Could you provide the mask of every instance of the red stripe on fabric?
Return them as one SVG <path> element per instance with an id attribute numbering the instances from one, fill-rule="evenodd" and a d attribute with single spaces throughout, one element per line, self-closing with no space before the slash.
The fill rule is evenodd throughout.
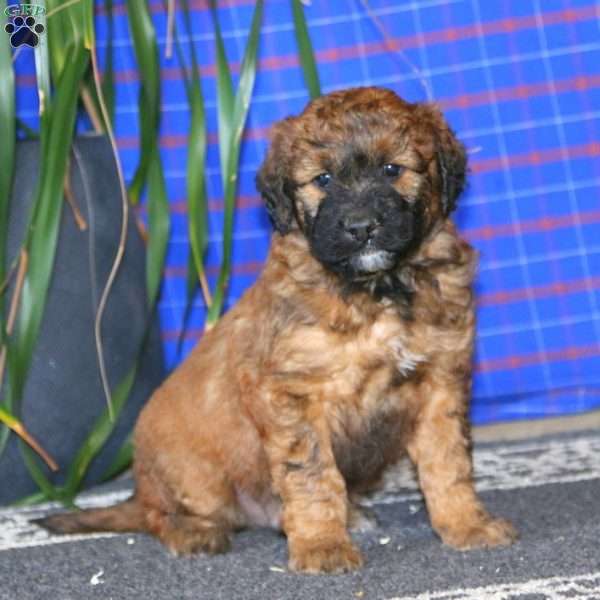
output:
<path id="1" fill-rule="evenodd" d="M 531 298 L 536 299 L 558 296 L 587 291 L 594 289 L 600 289 L 600 277 L 593 277 L 573 281 L 557 282 L 542 286 L 533 286 L 529 288 L 525 288 L 492 292 L 478 295 L 477 302 L 479 306 L 490 306 L 526 300 Z"/>
<path id="2" fill-rule="evenodd" d="M 577 21 L 597 17 L 597 7 L 590 6 L 577 9 L 569 9 L 544 13 L 545 14 L 511 18 L 477 24 L 467 25 L 426 32 L 416 35 L 399 38 L 390 38 L 385 42 L 375 42 L 342 48 L 334 48 L 316 52 L 317 62 L 334 62 L 345 59 L 356 58 L 366 55 L 381 53 L 387 51 L 400 51 L 410 48 L 418 47 L 424 44 L 443 43 L 453 43 L 457 41 L 474 37 L 514 32 L 525 29 L 536 29 L 541 25 L 545 26 Z M 276 68 L 276 60 L 268 67 Z M 289 57 L 282 57 L 286 62 Z"/>
<path id="3" fill-rule="evenodd" d="M 161 148 L 170 149 L 175 149 L 187 146 L 188 142 L 188 133 L 184 134 L 166 134 L 161 136 L 160 142 Z M 243 139 L 247 141 L 251 140 L 266 139 L 271 126 L 265 127 L 257 127 L 248 129 L 244 132 Z M 128 136 L 119 136 L 117 139 L 118 147 L 124 149 L 136 149 L 139 145 L 139 137 L 132 135 Z M 208 144 L 218 144 L 218 134 L 215 132 L 209 132 L 207 138 Z"/>
<path id="4" fill-rule="evenodd" d="M 476 25 L 468 25 L 429 32 L 401 38 L 390 38 L 384 41 L 318 51 L 315 54 L 317 62 L 336 62 L 340 60 L 359 58 L 366 55 L 380 54 L 392 51 L 399 51 L 420 46 L 424 43 L 452 42 L 481 35 L 489 35 L 512 32 L 524 29 L 539 27 L 538 18 L 542 25 L 549 25 L 569 23 L 597 17 L 597 9 L 591 6 L 577 9 L 569 9 L 545 13 L 539 16 L 529 16 L 505 19 Z M 259 61 L 258 68 L 264 70 L 275 70 L 300 66 L 296 53 L 290 55 L 267 57 Z M 116 70 L 115 75 L 116 82 L 133 82 L 138 80 L 139 72 L 135 69 Z M 182 78 L 180 67 L 169 67 L 161 69 L 161 79 L 166 80 L 176 80 Z M 35 75 L 22 75 L 16 78 L 21 85 L 35 85 Z M 200 71 L 201 76 L 216 76 L 216 65 L 201 66 Z M 224 5 L 253 5 L 252 0 L 227 0 Z M 125 4 L 113 7 L 118 15 L 126 12 Z M 238 60 L 230 65 L 233 72 L 239 72 L 241 64 Z M 193 2 L 200 11 L 206 8 L 206 2 Z M 155 8 L 164 10 L 162 3 L 152 3 Z"/>
<path id="5" fill-rule="evenodd" d="M 219 0 L 219 8 L 226 8 L 240 6 L 253 6 L 256 0 Z M 209 4 L 207 0 L 191 0 L 189 3 L 190 10 L 197 11 L 204 11 L 209 10 Z M 165 14 L 165 6 L 164 2 L 156 1 L 148 2 L 149 10 L 152 14 Z M 126 4 L 113 5 L 113 14 L 118 15 L 127 14 L 127 8 Z M 104 5 L 96 5 L 95 10 L 95 14 L 105 16 L 107 12 Z"/>
<path id="6" fill-rule="evenodd" d="M 600 156 L 600 142 L 593 142 L 588 144 L 535 151 L 523 154 L 509 155 L 505 157 L 497 157 L 486 159 L 471 159 L 470 164 L 471 170 L 474 174 L 502 170 L 506 167 L 516 167 L 533 166 L 568 159 L 595 157 Z M 161 148 L 171 148 L 188 144 L 186 135 L 166 135 L 161 137 Z M 138 138 L 134 136 L 129 136 L 118 138 L 119 149 L 132 149 L 138 146 Z"/>
<path id="7" fill-rule="evenodd" d="M 524 233 L 539 233 L 572 226 L 580 224 L 585 225 L 600 223 L 600 210 L 557 216 L 545 216 L 541 218 L 521 221 L 517 224 L 511 223 L 485 226 L 461 231 L 461 233 L 466 240 L 472 243 L 478 240 L 489 240 L 499 237 L 512 236 Z M 240 197 L 237 204 L 238 208 L 255 208 L 262 205 L 262 200 L 260 196 L 244 196 Z M 172 212 L 184 215 L 187 211 L 185 200 L 178 200 L 174 205 Z M 223 210 L 223 203 L 221 199 L 211 200 L 209 206 L 211 210 Z"/>
<path id="8" fill-rule="evenodd" d="M 489 225 L 473 229 L 462 231 L 463 235 L 468 241 L 473 242 L 477 240 L 487 240 L 498 237 L 518 235 L 520 233 L 538 233 L 566 227 L 571 227 L 579 223 L 584 225 L 600 223 L 600 210 L 557 216 L 545 216 L 539 219 L 525 220 L 518 223 L 510 223 L 498 225 Z"/>
<path id="9" fill-rule="evenodd" d="M 455 27 L 399 38 L 389 38 L 385 41 L 381 41 L 317 51 L 315 55 L 317 63 L 327 63 L 358 58 L 365 56 L 401 51 L 406 49 L 419 47 L 423 44 L 440 43 L 453 43 L 460 40 L 486 35 L 509 33 L 530 28 L 537 28 L 539 24 L 546 25 L 563 24 L 567 22 L 574 22 L 596 17 L 596 7 L 584 7 L 577 9 L 570 9 L 545 13 L 539 16 L 529 16 L 505 19 L 481 24 Z M 296 67 L 300 64 L 297 54 L 267 57 L 260 60 L 258 66 L 259 70 L 277 70 Z M 115 76 L 117 81 L 135 81 L 139 75 L 134 69 L 116 72 Z M 162 70 L 162 79 L 181 79 L 180 67 L 169 67 Z M 216 72 L 216 65 L 207 65 L 200 68 L 202 76 L 214 76 Z M 237 61 L 230 64 L 232 72 L 239 72 L 241 63 Z"/>
<path id="10" fill-rule="evenodd" d="M 17 74 L 15 79 L 17 86 L 30 87 L 36 87 L 37 83 L 37 78 L 34 72 L 33 74 Z"/>
<path id="11" fill-rule="evenodd" d="M 493 92 L 485 92 L 470 94 L 465 94 L 455 97 L 437 100 L 437 104 L 443 109 L 456 108 L 463 109 L 492 101 L 494 97 L 499 100 L 504 101 L 548 94 L 554 87 L 558 93 L 573 90 L 582 91 L 600 87 L 600 76 L 579 76 L 575 78 L 556 81 L 554 83 L 546 82 L 537 84 L 516 86 L 497 89 Z M 161 146 L 168 149 L 184 147 L 188 144 L 188 134 L 168 134 L 161 137 Z M 270 126 L 247 129 L 244 133 L 244 140 L 259 140 L 268 138 Z M 138 147 L 139 143 L 137 136 L 120 136 L 117 140 L 119 147 L 125 149 L 134 149 Z M 216 132 L 210 132 L 208 136 L 208 142 L 212 144 L 218 143 L 218 136 Z"/>
<path id="12" fill-rule="evenodd" d="M 574 78 L 555 81 L 546 81 L 533 84 L 526 84 L 512 87 L 499 88 L 494 90 L 462 95 L 437 101 L 438 105 L 445 110 L 455 108 L 462 109 L 482 104 L 500 101 L 508 101 L 518 99 L 527 99 L 533 96 L 545 95 L 555 92 L 561 93 L 569 91 L 584 91 L 600 86 L 600 76 L 579 76 Z"/>
<path id="13" fill-rule="evenodd" d="M 518 99 L 525 99 L 535 96 L 548 94 L 554 91 L 561 93 L 569 91 L 586 91 L 600 86 L 600 76 L 590 75 L 581 75 L 576 77 L 562 80 L 556 80 L 552 82 L 543 82 L 498 88 L 492 91 L 486 91 L 469 94 L 464 94 L 447 98 L 440 98 L 435 101 L 442 109 L 466 108 L 495 101 L 508 101 Z M 16 77 L 18 85 L 26 87 L 36 87 L 36 74 L 21 74 Z M 137 81 L 137 71 L 133 70 L 129 71 L 116 71 L 117 81 L 126 82 Z M 245 134 L 256 139 L 264 138 L 269 127 L 247 130 Z M 174 79 L 182 79 L 180 75 Z M 214 75 L 214 68 L 211 73 Z"/>
<path id="14" fill-rule="evenodd" d="M 196 342 L 200 340 L 203 333 L 203 329 L 197 328 L 188 328 L 183 336 L 183 340 L 188 341 L 192 341 Z M 174 342 L 179 340 L 180 336 L 180 332 L 175 330 L 167 330 L 161 332 L 161 339 L 165 342 Z"/>
<path id="15" fill-rule="evenodd" d="M 236 208 L 241 209 L 255 208 L 264 205 L 261 197 L 257 195 L 251 196 L 240 196 L 236 198 Z M 184 199 L 181 199 L 170 202 L 170 212 L 173 214 L 187 214 L 187 201 Z M 222 199 L 213 199 L 208 201 L 208 207 L 210 211 L 222 211 L 224 208 L 224 204 Z"/>
<path id="16" fill-rule="evenodd" d="M 262 271 L 264 265 L 264 261 L 251 261 L 236 263 L 232 266 L 232 273 L 235 275 L 253 275 Z M 187 267 L 179 265 L 177 266 L 167 266 L 165 270 L 165 276 L 171 278 L 183 278 L 187 277 Z M 206 274 L 209 276 L 218 276 L 220 268 L 219 265 L 210 265 L 206 270 Z"/>
<path id="17" fill-rule="evenodd" d="M 474 159 L 470 162 L 471 170 L 475 173 L 480 173 L 501 170 L 506 166 L 511 167 L 517 167 L 537 165 L 559 161 L 565 158 L 569 159 L 600 156 L 600 143 L 596 142 L 577 146 L 572 146 L 535 151 L 523 154 L 511 155 L 504 157 L 496 157 L 488 159 Z"/>
<path id="18" fill-rule="evenodd" d="M 475 371 L 480 373 L 494 371 L 510 369 L 516 369 L 552 361 L 573 360 L 600 355 L 600 347 L 595 345 L 594 346 L 574 347 L 569 347 L 565 349 L 533 353 L 522 355 L 516 355 L 495 359 L 482 360 L 475 365 Z"/>
<path id="19" fill-rule="evenodd" d="M 236 200 L 236 208 L 241 209 L 257 208 L 258 207 L 263 206 L 263 201 L 260 195 L 255 195 L 251 196 L 239 196 Z M 187 206 L 187 200 L 183 199 L 173 200 L 169 205 L 171 214 L 186 215 L 188 211 Z M 222 198 L 208 200 L 208 205 L 209 211 L 222 211 L 224 208 L 224 204 Z M 145 215 L 147 212 L 146 204 L 143 204 L 138 207 L 140 214 Z"/>
<path id="20" fill-rule="evenodd" d="M 520 17 L 516 17 L 495 21 L 485 22 L 480 25 L 473 25 L 450 28 L 444 32 L 444 40 L 455 41 L 464 36 L 466 32 L 473 32 L 477 34 L 481 31 L 486 34 L 509 33 L 525 28 L 534 28 L 538 26 L 538 19 L 545 25 L 558 24 L 577 21 L 584 17 L 595 17 L 598 10 L 593 6 L 576 9 L 568 9 L 544 13 L 538 17 L 537 15 L 531 15 Z M 251 6 L 255 5 L 255 0 L 219 0 L 219 8 L 227 8 L 239 6 Z M 205 11 L 209 9 L 209 2 L 205 0 L 191 0 L 189 4 L 190 10 Z M 164 3 L 160 1 L 150 1 L 149 6 L 150 12 L 162 14 L 166 13 Z M 127 7 L 125 3 L 113 6 L 113 14 L 127 14 Z M 107 14 L 104 5 L 97 5 L 95 14 L 102 15 Z M 440 32 L 424 32 L 422 36 L 426 41 L 430 41 L 427 34 Z M 411 36 L 418 40 L 418 36 Z"/>

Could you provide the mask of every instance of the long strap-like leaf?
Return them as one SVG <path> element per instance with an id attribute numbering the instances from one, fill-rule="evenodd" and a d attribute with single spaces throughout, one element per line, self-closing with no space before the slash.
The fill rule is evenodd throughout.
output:
<path id="1" fill-rule="evenodd" d="M 148 178 L 149 188 L 148 199 L 149 233 L 147 264 L 147 283 L 150 306 L 152 306 L 158 293 L 170 227 L 167 195 L 159 149 L 158 138 L 160 100 L 160 68 L 156 35 L 146 0 L 127 0 L 129 21 L 134 41 L 134 47 L 141 80 L 139 101 L 141 158 L 139 166 L 130 189 L 130 198 L 134 204 L 138 201 L 144 184 Z"/>
<path id="2" fill-rule="evenodd" d="M 114 54 L 113 39 L 114 33 L 113 0 L 105 0 L 105 8 L 107 16 L 107 26 L 104 70 L 102 84 L 102 91 L 106 105 L 110 121 L 114 126 L 115 96 Z"/>
<path id="3" fill-rule="evenodd" d="M 218 16 L 216 1 L 211 0 L 211 10 L 215 34 L 215 47 L 217 67 L 217 109 L 219 140 L 219 149 L 222 175 L 228 163 L 229 142 L 231 138 L 231 134 L 234 104 L 235 99 L 234 94 L 231 73 L 227 59 Z"/>
<path id="4" fill-rule="evenodd" d="M 210 305 L 211 297 L 204 266 L 204 257 L 208 243 L 208 202 L 205 178 L 207 141 L 206 120 L 202 88 L 199 72 L 199 65 L 193 40 L 190 14 L 187 0 L 181 0 L 187 37 L 190 45 L 191 69 L 187 69 L 176 26 L 174 30 L 175 46 L 179 62 L 183 72 L 188 102 L 190 109 L 190 125 L 187 148 L 187 189 L 188 229 L 190 248 L 188 259 L 186 283 L 186 305 L 178 343 L 179 350 L 184 338 L 195 292 L 200 284 L 206 305 Z"/>
<path id="5" fill-rule="evenodd" d="M 216 11 L 213 4 L 213 15 L 217 53 L 218 104 L 219 120 L 219 141 L 224 199 L 223 244 L 221 265 L 214 296 L 206 320 L 206 327 L 211 327 L 216 323 L 222 310 L 231 269 L 233 222 L 238 173 L 237 173 L 242 137 L 247 117 L 256 73 L 259 37 L 262 18 L 263 0 L 257 0 L 240 74 L 237 92 L 232 98 L 230 69 L 224 54 L 224 48 Z"/>
<path id="6" fill-rule="evenodd" d="M 35 196 L 35 219 L 32 223 L 27 238 L 27 244 L 29 248 L 29 266 L 24 283 L 17 329 L 18 351 L 20 366 L 23 370 L 17 389 L 20 396 L 26 371 L 30 362 L 42 318 L 46 295 L 53 267 L 60 217 L 63 204 L 63 185 L 74 129 L 79 86 L 89 59 L 89 53 L 81 47 L 72 52 L 71 59 L 66 65 L 55 94 L 51 121 L 46 132 L 42 130 L 42 137 L 46 137 L 47 143 L 43 145 L 47 151 L 43 156 L 37 189 Z"/>
<path id="7" fill-rule="evenodd" d="M 79 87 L 89 59 L 89 52 L 80 46 L 73 49 L 70 60 L 65 66 L 54 96 L 51 118 L 42 122 L 41 135 L 45 142 L 40 145 L 44 152 L 34 204 L 34 218 L 26 238 L 26 244 L 29 249 L 29 267 L 24 281 L 16 333 L 9 362 L 10 392 L 17 405 L 21 399 L 44 312 L 47 293 L 53 269 L 60 219 L 63 203 L 63 186 L 74 129 Z M 56 491 L 48 481 L 29 447 L 20 444 L 25 463 L 32 477 L 48 497 L 56 497 Z"/>
<path id="8" fill-rule="evenodd" d="M 160 76 L 158 52 L 154 27 L 151 19 L 146 0 L 127 0 L 128 20 L 134 44 L 134 48 L 140 74 L 139 108 L 140 154 L 139 163 L 129 190 L 131 202 L 136 205 L 139 201 L 144 187 L 147 180 L 152 154 L 156 145 L 160 106 L 159 98 L 160 94 Z"/>
<path id="9" fill-rule="evenodd" d="M 136 363 L 112 393 L 112 408 L 114 421 L 107 407 L 96 420 L 93 427 L 80 448 L 69 468 L 67 480 L 62 493 L 62 498 L 72 501 L 75 495 L 79 489 L 91 462 L 113 431 L 114 427 L 130 393 L 137 373 L 137 360 Z"/>
<path id="10" fill-rule="evenodd" d="M 320 83 L 312 45 L 308 31 L 304 13 L 304 9 L 300 0 L 291 0 L 295 31 L 300 60 L 302 66 L 305 82 L 308 88 L 311 100 L 321 95 Z"/>
<path id="11" fill-rule="evenodd" d="M 0 147 L 0 210 L 0 286 L 6 279 L 6 248 L 10 207 L 10 201 L 13 177 L 15 154 L 15 126 L 16 122 L 15 105 L 15 80 L 12 65 L 12 56 L 8 35 L 0 35 L 0 94 Z M 6 326 L 4 308 L 4 293 L 0 292 L 0 349 L 4 344 L 4 335 Z M 4 425 L 0 425 L 0 456 L 2 453 L 9 435 L 9 429 Z M 3 384 L 0 380 L 0 389 Z"/>

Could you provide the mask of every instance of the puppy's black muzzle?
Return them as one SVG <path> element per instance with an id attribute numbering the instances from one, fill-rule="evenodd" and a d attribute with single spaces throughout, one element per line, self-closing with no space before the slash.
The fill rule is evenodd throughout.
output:
<path id="1" fill-rule="evenodd" d="M 307 233 L 314 256 L 326 267 L 350 280 L 381 270 L 392 268 L 411 247 L 419 232 L 420 221 L 417 203 L 409 203 L 390 185 L 371 186 L 358 194 L 340 187 L 329 189 L 326 198 L 322 201 L 314 218 L 307 218 Z"/>

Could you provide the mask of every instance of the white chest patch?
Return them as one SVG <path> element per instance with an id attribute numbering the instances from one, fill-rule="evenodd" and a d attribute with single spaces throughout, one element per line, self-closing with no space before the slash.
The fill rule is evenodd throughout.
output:
<path id="1" fill-rule="evenodd" d="M 416 369 L 419 364 L 426 361 L 426 357 L 420 353 L 416 353 L 407 348 L 400 338 L 401 334 L 396 336 L 391 337 L 390 334 L 389 324 L 381 323 L 376 323 L 373 327 L 371 334 L 376 341 L 381 347 L 385 347 L 392 355 L 399 373 L 406 376 Z"/>
<path id="2" fill-rule="evenodd" d="M 390 345 L 396 359 L 396 364 L 399 372 L 403 375 L 409 375 L 421 363 L 426 361 L 425 356 L 410 351 L 398 340 L 393 340 Z"/>

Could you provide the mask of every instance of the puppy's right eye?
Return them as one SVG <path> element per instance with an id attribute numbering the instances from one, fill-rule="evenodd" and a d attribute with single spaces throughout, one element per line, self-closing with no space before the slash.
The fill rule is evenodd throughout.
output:
<path id="1" fill-rule="evenodd" d="M 315 177 L 313 181 L 319 186 L 319 187 L 324 188 L 330 183 L 331 179 L 331 174 L 326 172 L 322 173 Z"/>

